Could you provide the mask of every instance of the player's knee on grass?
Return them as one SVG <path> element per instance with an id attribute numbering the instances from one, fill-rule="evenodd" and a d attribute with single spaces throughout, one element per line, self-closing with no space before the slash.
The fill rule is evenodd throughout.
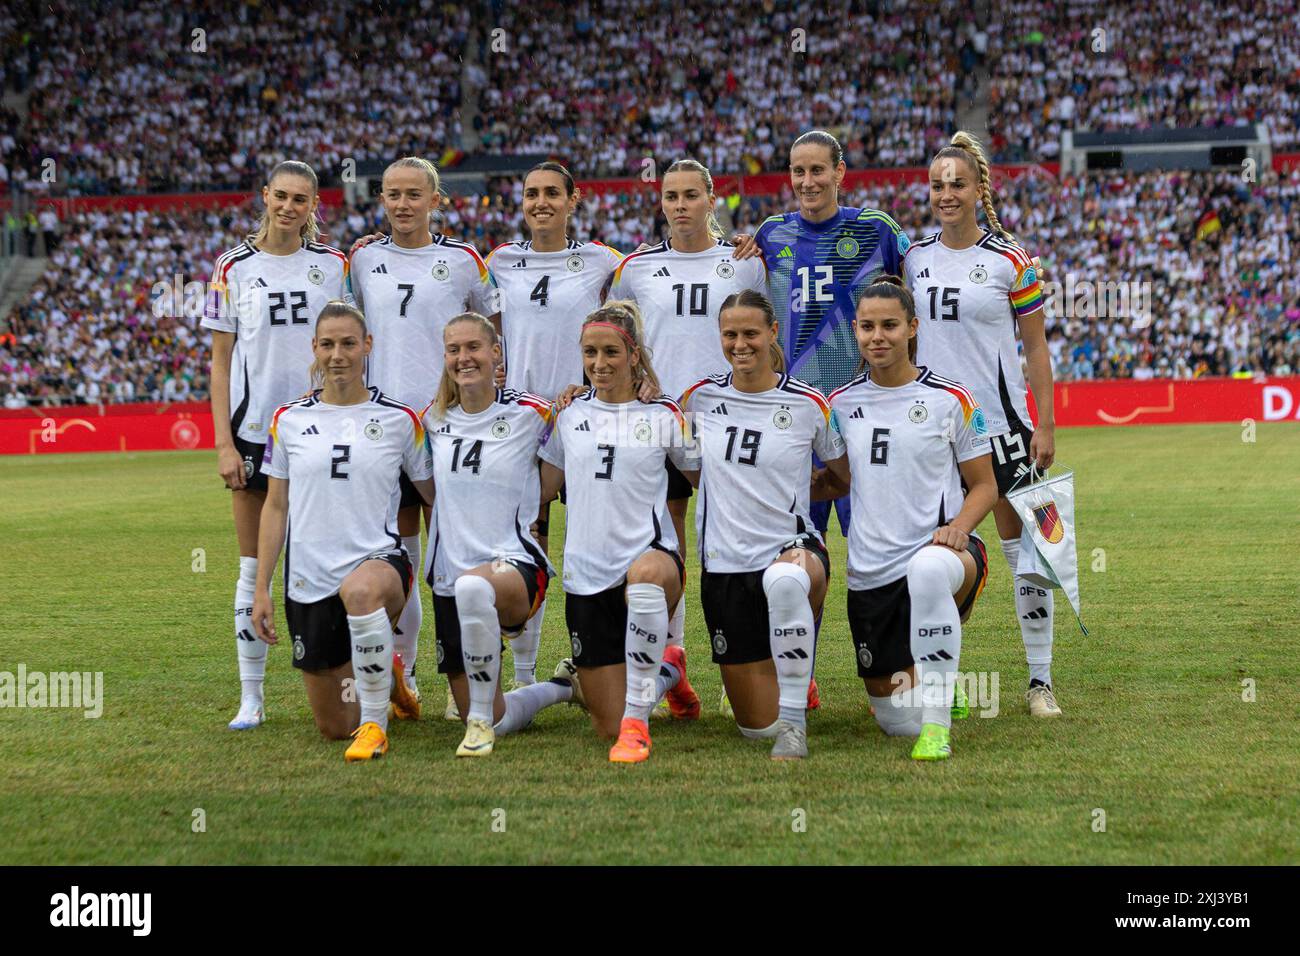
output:
<path id="1" fill-rule="evenodd" d="M 356 716 L 338 712 L 326 714 L 318 713 L 314 715 L 317 727 L 324 738 L 330 740 L 343 740 L 348 739 L 356 728 Z"/>
<path id="2" fill-rule="evenodd" d="M 922 722 L 922 714 L 919 696 L 919 688 L 913 687 L 903 691 L 898 691 L 886 697 L 869 696 L 876 720 L 881 729 L 889 736 L 907 736 L 914 737 L 920 734 Z"/>
<path id="3" fill-rule="evenodd" d="M 747 738 L 752 739 L 772 739 L 776 737 L 778 732 L 778 725 L 779 721 L 774 721 L 769 726 L 762 728 L 750 728 L 743 726 L 737 721 L 737 727 L 741 734 Z"/>

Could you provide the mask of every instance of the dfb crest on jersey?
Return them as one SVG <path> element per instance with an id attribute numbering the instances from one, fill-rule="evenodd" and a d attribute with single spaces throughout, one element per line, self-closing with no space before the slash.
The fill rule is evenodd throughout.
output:
<path id="1" fill-rule="evenodd" d="M 854 238 L 850 236 L 844 236 L 839 239 L 836 245 L 836 252 L 840 257 L 848 259 L 854 258 L 859 254 L 860 248 L 858 241 Z"/>
<path id="2" fill-rule="evenodd" d="M 724 260 L 716 266 L 715 272 L 722 279 L 729 279 L 733 277 L 735 273 L 735 269 L 729 260 Z"/>
<path id="3" fill-rule="evenodd" d="M 444 281 L 449 278 L 450 272 L 449 268 L 446 263 L 440 261 L 433 266 L 431 270 L 431 274 L 433 278 L 439 281 Z"/>
<path id="4" fill-rule="evenodd" d="M 300 661 L 305 657 L 305 644 L 300 636 L 295 636 L 293 643 L 293 651 L 294 659 Z"/>
<path id="5" fill-rule="evenodd" d="M 383 431 L 382 427 L 378 421 L 373 419 L 364 426 L 363 433 L 366 438 L 372 440 L 379 440 L 383 435 Z"/>
<path id="6" fill-rule="evenodd" d="M 582 643 L 577 634 L 571 632 L 571 648 L 575 659 L 581 656 L 583 647 Z"/>
<path id="7" fill-rule="evenodd" d="M 569 256 L 566 260 L 566 268 L 572 272 L 581 272 L 585 267 L 585 262 L 581 255 L 575 253 Z"/>
<path id="8" fill-rule="evenodd" d="M 969 274 L 969 280 L 976 284 L 982 284 L 988 280 L 988 271 L 981 265 L 977 265 Z"/>
<path id="9" fill-rule="evenodd" d="M 650 442 L 653 437 L 653 429 L 648 421 L 640 421 L 634 426 L 633 433 L 634 438 L 639 442 L 646 443 Z"/>
<path id="10" fill-rule="evenodd" d="M 857 652 L 858 659 L 860 664 L 863 669 L 869 669 L 873 661 L 873 655 L 869 648 L 865 646 L 859 646 Z"/>
<path id="11" fill-rule="evenodd" d="M 908 417 L 911 422 L 916 423 L 922 423 L 928 419 L 928 411 L 924 405 L 918 402 L 911 407 L 908 412 Z"/>
<path id="12" fill-rule="evenodd" d="M 510 434 L 511 430 L 509 422 L 503 419 L 497 419 L 492 425 L 490 430 L 493 437 L 497 439 L 504 439 Z"/>
<path id="13" fill-rule="evenodd" d="M 773 414 L 773 424 L 779 429 L 787 429 L 793 424 L 793 419 L 788 406 L 783 405 Z"/>
<path id="14" fill-rule="evenodd" d="M 726 654 L 728 645 L 722 631 L 718 630 L 713 634 L 712 643 L 715 653 L 721 656 Z"/>
<path id="15" fill-rule="evenodd" d="M 315 285 L 319 285 L 323 284 L 325 277 L 324 273 L 318 266 L 313 266 L 308 271 L 307 275 L 308 281 Z"/>

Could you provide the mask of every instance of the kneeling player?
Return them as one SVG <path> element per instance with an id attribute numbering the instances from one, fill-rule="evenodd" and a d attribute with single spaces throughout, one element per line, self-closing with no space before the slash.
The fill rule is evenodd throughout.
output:
<path id="1" fill-rule="evenodd" d="M 562 660 L 555 678 L 502 694 L 498 687 L 503 635 L 514 638 L 541 606 L 552 571 L 546 557 L 531 536 L 530 528 L 537 516 L 540 494 L 537 452 L 542 436 L 552 420 L 549 403 L 529 393 L 497 388 L 493 382 L 503 354 L 492 322 L 477 313 L 464 313 L 451 319 L 443 331 L 445 366 L 437 397 L 422 417 L 432 445 L 437 533 L 433 544 L 429 578 L 433 593 L 438 671 L 448 676 L 459 714 L 466 714 L 466 734 L 456 756 L 475 757 L 491 754 L 497 736 L 523 729 L 544 706 L 571 700 L 582 701 L 573 666 Z"/>
<path id="2" fill-rule="evenodd" d="M 307 397 L 280 407 L 271 421 L 264 462 L 269 483 L 259 528 L 258 569 L 252 618 L 256 634 L 269 645 L 277 642 L 269 584 L 289 527 L 285 561 L 286 619 L 293 642 L 293 665 L 302 670 L 315 721 L 322 734 L 331 739 L 354 738 L 345 755 L 348 761 L 378 758 L 389 749 L 386 733 L 394 654 L 392 625 L 403 608 L 414 576 L 409 557 L 390 530 L 396 524 L 399 474 L 404 473 L 427 501 L 431 496 L 429 448 L 417 413 L 364 384 L 365 362 L 373 344 L 360 311 L 336 300 L 319 313 L 313 340 L 312 392 Z M 355 700 L 343 683 L 355 677 Z"/>
<path id="3" fill-rule="evenodd" d="M 688 452 L 684 418 L 676 402 L 662 395 L 643 340 L 639 314 L 632 302 L 611 302 L 592 313 L 583 324 L 580 342 L 585 374 L 595 388 L 560 411 L 541 451 L 544 503 L 554 498 L 567 480 L 565 563 L 566 616 L 575 663 L 594 728 L 603 738 L 618 737 L 610 752 L 611 762 L 632 763 L 648 759 L 651 745 L 647 720 L 658 698 L 665 695 L 674 718 L 698 718 L 700 702 L 685 677 L 685 655 L 680 647 L 668 647 L 670 609 L 681 600 L 684 569 L 667 507 L 668 459 L 681 471 L 694 473 L 700 465 Z M 659 397 L 643 403 L 637 396 L 642 389 Z"/>
<path id="4" fill-rule="evenodd" d="M 986 548 L 973 531 L 993 507 L 997 494 L 982 411 L 966 388 L 914 363 L 917 322 L 912 296 L 892 277 L 884 277 L 866 289 L 857 307 L 854 329 L 866 372 L 832 393 L 830 400 L 848 449 L 853 511 L 870 519 L 852 523 L 849 536 L 848 571 L 848 614 L 858 665 L 877 720 L 888 735 L 918 735 L 912 756 L 926 761 L 950 757 L 949 731 L 961 645 L 961 626 L 987 578 Z M 842 493 L 836 476 L 827 476 L 827 492 Z"/>
<path id="5" fill-rule="evenodd" d="M 814 618 L 821 610 L 829 578 L 829 562 L 823 541 L 808 515 L 813 452 L 847 483 L 843 445 L 826 399 L 818 390 L 786 375 L 772 303 L 763 294 L 746 289 L 725 299 L 719 317 L 722 350 L 733 371 L 708 378 L 686 390 L 680 405 L 692 419 L 702 462 L 696 520 L 702 570 L 701 602 L 726 691 L 742 734 L 757 738 L 774 738 L 773 759 L 798 759 L 807 755 L 805 711 L 815 652 Z"/>

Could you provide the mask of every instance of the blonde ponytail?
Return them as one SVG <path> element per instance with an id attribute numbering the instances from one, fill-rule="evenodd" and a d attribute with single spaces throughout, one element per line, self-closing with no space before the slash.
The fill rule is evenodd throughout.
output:
<path id="1" fill-rule="evenodd" d="M 942 149 L 936 154 L 935 159 L 950 157 L 962 158 L 968 162 L 976 174 L 978 194 L 990 229 L 1001 237 L 1015 241 L 1015 237 L 1004 228 L 997 213 L 991 184 L 990 167 L 987 157 L 978 139 L 967 131 L 959 131 L 951 137 L 950 145 Z"/>
<path id="2" fill-rule="evenodd" d="M 595 322 L 612 324 L 619 328 L 632 343 L 639 354 L 637 385 L 648 380 L 656 394 L 662 394 L 661 384 L 652 364 L 652 350 L 645 344 L 643 321 L 638 307 L 633 300 L 610 300 L 587 316 L 583 323 L 583 327 Z"/>

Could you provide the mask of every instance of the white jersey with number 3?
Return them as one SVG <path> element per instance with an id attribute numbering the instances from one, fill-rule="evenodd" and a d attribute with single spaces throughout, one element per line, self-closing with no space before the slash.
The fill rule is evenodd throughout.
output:
<path id="1" fill-rule="evenodd" d="M 289 481 L 288 529 L 284 565 L 286 594 L 301 604 L 320 601 L 337 593 L 344 577 L 371 553 L 403 548 L 396 521 L 400 493 L 398 483 L 399 470 L 415 481 L 431 477 L 429 447 L 417 412 L 371 388 L 368 401 L 347 406 L 323 403 L 319 389 L 309 397 L 280 407 L 274 414 L 265 445 L 264 469 L 267 476 Z"/>
<path id="2" fill-rule="evenodd" d="M 387 394 L 420 410 L 430 403 L 436 394 L 445 365 L 443 331 L 449 319 L 468 310 L 490 317 L 499 311 L 496 285 L 485 263 L 471 245 L 438 234 L 429 245 L 413 249 L 401 247 L 387 237 L 359 249 L 352 257 L 351 272 L 352 286 L 357 305 L 364 312 L 374 343 L 367 370 L 368 382 Z"/>
<path id="3" fill-rule="evenodd" d="M 621 584 L 634 561 L 651 547 L 676 552 L 679 547 L 666 502 L 668 477 L 664 462 L 667 457 L 681 470 L 696 470 L 700 466 L 687 445 L 686 423 L 678 404 L 665 396 L 646 404 L 636 401 L 616 405 L 602 402 L 589 393 L 559 413 L 541 451 L 541 459 L 564 471 L 567 494 L 563 585 L 568 594 L 593 595 Z"/>
<path id="4" fill-rule="evenodd" d="M 735 389 L 731 373 L 707 378 L 688 389 L 679 403 L 692 422 L 701 460 L 700 499 L 695 509 L 698 543 L 703 569 L 715 573 L 749 572 L 766 569 L 793 539 L 807 532 L 818 536 L 809 515 L 812 456 L 815 452 L 824 462 L 842 457 L 845 448 L 826 398 L 815 388 L 783 374 L 775 388 L 754 394 Z"/>
<path id="5" fill-rule="evenodd" d="M 545 556 L 529 531 L 538 514 L 540 494 L 537 452 L 543 435 L 551 420 L 551 405 L 535 395 L 499 388 L 493 402 L 485 410 L 470 414 L 457 404 L 438 419 L 432 406 L 422 416 L 432 446 L 435 492 L 436 528 L 428 577 L 435 593 L 446 597 L 454 593 L 455 580 L 470 569 L 499 560 L 522 560 L 550 569 Z"/>
<path id="6" fill-rule="evenodd" d="M 502 323 L 508 387 L 554 400 L 567 385 L 583 383 L 580 343 L 581 325 L 586 316 L 600 306 L 612 275 L 622 258 L 617 251 L 596 241 L 580 242 L 570 240 L 564 250 L 538 253 L 527 240 L 506 243 L 489 252 L 487 263 L 500 288 Z"/>
<path id="7" fill-rule="evenodd" d="M 941 377 L 922 366 L 918 378 L 904 386 L 884 388 L 871 380 L 869 371 L 832 393 L 830 401 L 847 447 L 851 472 L 851 502 L 854 519 L 849 530 L 847 579 L 851 588 L 859 590 L 884 586 L 904 577 L 909 559 L 932 539 L 934 530 L 956 517 L 965 501 L 958 464 L 990 453 L 982 411 L 967 388 Z"/>

